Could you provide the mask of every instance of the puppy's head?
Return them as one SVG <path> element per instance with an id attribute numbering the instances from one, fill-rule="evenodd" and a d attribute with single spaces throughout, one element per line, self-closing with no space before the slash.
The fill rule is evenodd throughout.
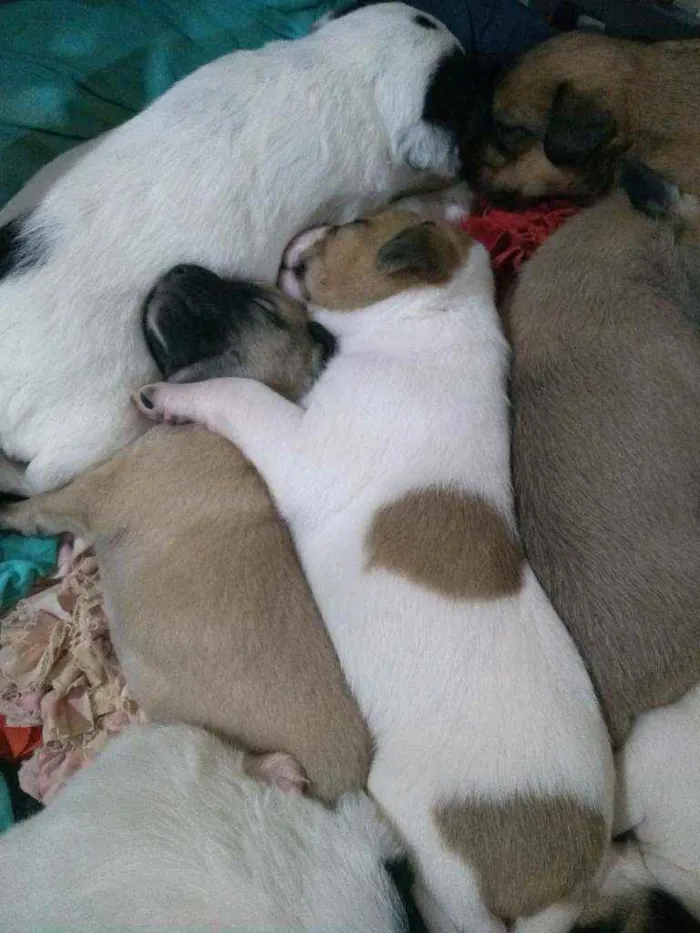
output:
<path id="1" fill-rule="evenodd" d="M 307 391 L 333 348 L 333 338 L 318 324 L 309 323 L 300 304 L 275 290 L 239 280 L 225 279 L 202 267 L 194 265 L 178 265 L 160 278 L 146 300 L 143 315 L 144 334 L 151 354 L 167 380 L 179 382 L 190 382 L 225 376 L 248 377 L 262 382 L 295 401 Z"/>
<path id="2" fill-rule="evenodd" d="M 317 28 L 318 37 L 328 41 L 330 54 L 352 64 L 373 86 L 380 117 L 387 132 L 393 159 L 414 169 L 448 177 L 459 171 L 461 151 L 480 135 L 487 110 L 489 85 L 483 73 L 464 52 L 458 41 L 439 20 L 403 3 L 373 3 L 360 2 L 323 17 Z"/>
<path id="3" fill-rule="evenodd" d="M 289 294 L 319 308 L 340 311 L 357 310 L 414 287 L 438 286 L 447 283 L 468 260 L 474 241 L 463 231 L 447 224 L 423 221 L 419 215 L 395 209 L 389 209 L 373 216 L 340 226 L 316 227 L 298 236 L 286 250 L 280 275 L 280 286 Z"/>
<path id="4" fill-rule="evenodd" d="M 560 196 L 573 198 L 584 203 L 592 201 L 613 187 L 617 159 L 628 145 L 626 137 L 626 99 L 623 78 L 627 75 L 635 46 L 609 37 L 583 33 L 570 33 L 551 39 L 527 53 L 496 83 L 487 129 L 479 144 L 468 152 L 465 173 L 475 187 L 494 202 L 515 203 Z"/>

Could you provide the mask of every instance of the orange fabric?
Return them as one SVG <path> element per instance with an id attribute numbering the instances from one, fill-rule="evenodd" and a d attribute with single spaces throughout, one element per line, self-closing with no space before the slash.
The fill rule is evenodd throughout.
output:
<path id="1" fill-rule="evenodd" d="M 522 211 L 506 211 L 483 203 L 477 204 L 473 213 L 460 224 L 470 235 L 483 244 L 490 254 L 499 294 L 503 295 L 503 290 L 517 274 L 523 263 L 533 255 L 539 245 L 563 223 L 579 212 L 579 208 L 569 202 L 558 200 L 544 203 Z"/>
<path id="2" fill-rule="evenodd" d="M 20 760 L 27 757 L 42 744 L 42 730 L 40 726 L 10 726 L 6 724 L 5 717 L 0 714 L 0 758 L 15 760 Z"/>

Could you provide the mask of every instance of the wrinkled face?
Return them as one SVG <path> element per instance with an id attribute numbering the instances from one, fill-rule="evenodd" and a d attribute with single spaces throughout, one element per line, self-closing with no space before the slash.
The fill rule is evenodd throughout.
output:
<path id="1" fill-rule="evenodd" d="M 422 221 L 419 215 L 399 210 L 389 210 L 342 226 L 313 228 L 297 237 L 286 250 L 280 275 L 280 285 L 286 293 L 320 308 L 342 311 L 357 310 L 411 288 L 445 284 L 467 260 L 473 241 L 466 233 L 447 224 Z"/>
<path id="2" fill-rule="evenodd" d="M 178 265 L 159 279 L 146 300 L 143 311 L 143 329 L 150 352 L 165 378 L 177 382 L 189 382 L 227 376 L 248 377 L 262 382 L 295 401 L 308 390 L 333 346 L 333 339 L 319 324 L 309 324 L 301 305 L 278 291 L 242 281 L 225 279 L 202 267 L 194 265 Z"/>
<path id="3" fill-rule="evenodd" d="M 572 34 L 553 39 L 527 53 L 514 68 L 503 76 L 496 84 L 487 128 L 480 143 L 467 155 L 466 175 L 477 190 L 495 203 L 514 204 L 554 197 L 568 197 L 586 204 L 607 192 L 614 183 L 617 161 L 625 146 L 616 116 L 619 104 L 605 86 L 616 81 L 614 62 L 617 46 L 608 47 L 606 37 Z"/>

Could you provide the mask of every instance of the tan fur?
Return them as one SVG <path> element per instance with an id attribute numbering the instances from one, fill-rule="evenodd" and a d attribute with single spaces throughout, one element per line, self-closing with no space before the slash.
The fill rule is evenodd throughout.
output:
<path id="1" fill-rule="evenodd" d="M 476 161 L 475 175 L 490 193 L 509 193 L 532 198 L 569 195 L 585 198 L 600 193 L 601 175 L 609 173 L 606 155 L 629 151 L 691 192 L 700 193 L 700 66 L 700 40 L 690 40 L 647 44 L 595 34 L 574 32 L 555 37 L 525 54 L 499 83 L 493 105 L 495 121 L 528 129 L 534 135 L 506 155 L 493 145 L 486 144 Z M 556 91 L 564 82 L 602 112 L 610 114 L 616 122 L 616 133 L 589 162 L 575 168 L 549 163 L 542 148 Z"/>
<path id="2" fill-rule="evenodd" d="M 329 229 L 328 234 L 314 243 L 302 257 L 306 269 L 304 283 L 306 293 L 315 304 L 336 310 L 356 310 L 415 286 L 444 284 L 464 262 L 474 241 L 468 235 L 454 226 L 423 221 L 417 214 L 396 209 L 390 209 L 356 222 Z M 413 265 L 419 255 L 420 266 Z M 387 255 L 386 262 L 382 257 L 383 249 Z"/>
<path id="3" fill-rule="evenodd" d="M 277 514 L 264 484 L 234 446 L 200 427 L 156 427 L 109 462 L 84 474 L 66 488 L 2 511 L 2 522 L 23 531 L 66 529 L 85 534 L 95 542 L 117 652 L 125 669 L 131 691 L 151 719 L 202 725 L 254 752 L 285 751 L 300 762 L 309 779 L 311 793 L 331 802 L 348 789 L 365 786 L 370 756 L 370 741 L 300 568 L 289 534 Z"/>
<path id="4" fill-rule="evenodd" d="M 698 513 L 700 446 L 700 298 L 698 225 L 655 223 L 630 208 L 624 195 L 618 193 L 580 214 L 548 240 L 524 269 L 508 306 L 508 330 L 514 349 L 511 385 L 513 408 L 513 467 L 521 533 L 528 560 L 581 651 L 599 695 L 615 746 L 621 746 L 638 714 L 679 699 L 700 680 L 700 523 Z"/>
<path id="5" fill-rule="evenodd" d="M 520 545 L 506 522 L 494 507 L 479 497 L 454 489 L 436 487 L 412 491 L 399 500 L 386 506 L 376 515 L 368 536 L 369 566 L 377 566 L 399 573 L 420 584 L 452 599 L 496 599 L 516 593 L 521 584 L 523 558 Z"/>
<path id="6" fill-rule="evenodd" d="M 484 898 L 492 913 L 508 923 L 537 912 L 570 896 L 571 891 L 581 888 L 597 871 L 607 843 L 606 822 L 599 813 L 566 796 L 518 796 L 504 802 L 486 801 L 467 801 L 444 804 L 434 811 L 435 821 L 449 848 L 474 867 Z"/>

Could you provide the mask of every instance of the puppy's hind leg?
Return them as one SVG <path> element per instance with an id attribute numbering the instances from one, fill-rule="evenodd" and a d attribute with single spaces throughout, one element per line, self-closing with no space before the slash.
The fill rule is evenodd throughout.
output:
<path id="1" fill-rule="evenodd" d="M 268 486 L 281 511 L 285 511 L 296 489 L 297 479 L 292 464 L 300 448 L 300 428 L 303 416 L 303 410 L 261 383 L 245 378 L 222 378 L 187 384 L 156 383 L 145 387 L 133 397 L 143 414 L 154 420 L 176 423 L 189 421 L 202 424 L 234 443 L 258 470 Z"/>
<path id="2" fill-rule="evenodd" d="M 59 534 L 67 532 L 76 536 L 88 536 L 88 513 L 89 491 L 92 473 L 89 473 L 63 488 L 55 491 L 16 503 L 0 506 L 0 527 L 27 535 L 40 534 Z"/>

